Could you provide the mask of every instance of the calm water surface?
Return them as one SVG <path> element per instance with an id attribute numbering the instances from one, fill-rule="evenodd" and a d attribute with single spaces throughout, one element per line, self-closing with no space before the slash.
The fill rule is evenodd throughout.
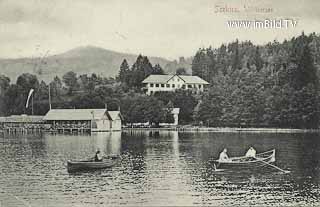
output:
<path id="1" fill-rule="evenodd" d="M 42 135 L 6 136 L 0 138 L 0 202 L 1 206 L 15 205 L 9 199 L 17 199 L 26 206 L 44 207 L 49 206 L 193 206 L 211 205 L 216 206 L 282 206 L 320 206 L 320 143 L 319 134 L 260 134 L 249 133 L 245 134 L 229 133 L 182 133 L 165 131 L 159 132 L 140 131 L 140 132 L 105 133 L 95 134 L 91 136 L 79 135 Z M 223 148 L 227 146 L 229 156 L 239 156 L 244 154 L 249 146 L 254 146 L 260 152 L 276 148 L 276 165 L 284 169 L 290 170 L 291 174 L 283 174 L 273 168 L 267 168 L 262 171 L 249 173 L 239 172 L 216 173 L 213 169 L 212 160 L 216 159 Z M 122 161 L 111 169 L 68 174 L 66 168 L 66 160 L 71 159 L 82 159 L 92 156 L 98 147 L 106 154 L 117 153 L 122 154 Z"/>

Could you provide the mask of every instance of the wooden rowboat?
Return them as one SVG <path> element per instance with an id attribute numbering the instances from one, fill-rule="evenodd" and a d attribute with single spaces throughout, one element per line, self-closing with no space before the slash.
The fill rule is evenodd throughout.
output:
<path id="1" fill-rule="evenodd" d="M 271 165 L 271 163 L 275 162 L 275 149 L 258 154 L 257 153 L 255 158 L 242 156 L 243 157 L 234 157 L 228 158 L 230 159 L 226 161 L 214 160 L 216 170 L 217 169 L 252 169 L 262 167 L 266 165 Z"/>
<path id="2" fill-rule="evenodd" d="M 90 170 L 103 169 L 112 167 L 116 164 L 117 164 L 119 156 L 108 156 L 103 159 L 103 161 L 97 162 L 93 159 L 78 161 L 74 161 L 68 160 L 67 163 L 67 168 L 68 172 L 72 172 Z"/>

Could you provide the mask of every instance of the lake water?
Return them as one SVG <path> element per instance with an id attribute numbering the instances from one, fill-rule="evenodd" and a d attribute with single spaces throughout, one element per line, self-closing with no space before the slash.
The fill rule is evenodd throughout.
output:
<path id="1" fill-rule="evenodd" d="M 242 206 L 246 205 L 257 206 L 320 206 L 320 143 L 319 134 L 312 133 L 308 134 L 236 133 L 183 133 L 164 131 L 159 132 L 135 131 L 136 132 L 104 133 L 89 135 L 22 135 L 0 137 L 0 206 L 13 206 L 20 202 L 21 206 L 51 207 L 62 206 L 177 206 Z M 223 148 L 227 147 L 229 156 L 239 156 L 244 154 L 251 145 L 259 152 L 276 148 L 276 165 L 292 172 L 288 174 L 284 174 L 275 169 L 267 168 L 259 172 L 239 172 L 218 173 L 214 171 L 212 160 L 216 159 Z M 82 172 L 69 174 L 66 169 L 66 161 L 70 159 L 81 159 L 93 156 L 98 147 L 106 154 L 122 154 L 122 161 L 111 169 L 106 169 L 90 172 Z"/>

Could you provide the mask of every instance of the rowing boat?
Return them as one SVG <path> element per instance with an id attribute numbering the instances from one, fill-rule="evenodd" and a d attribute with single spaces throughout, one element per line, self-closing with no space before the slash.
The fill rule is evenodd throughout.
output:
<path id="1" fill-rule="evenodd" d="M 109 168 L 114 166 L 118 161 L 119 156 L 107 156 L 109 157 L 105 157 L 102 161 L 97 162 L 92 159 L 92 158 L 87 160 L 75 161 L 68 160 L 67 163 L 67 168 L 68 172 L 73 172 L 87 170 L 92 170 Z"/>
<path id="2" fill-rule="evenodd" d="M 240 169 L 250 169 L 262 167 L 271 163 L 275 162 L 275 149 L 258 154 L 257 153 L 255 157 L 248 157 L 244 156 L 240 157 L 234 157 L 228 158 L 230 159 L 226 161 L 214 160 L 215 166 L 216 168 L 223 169 L 235 169 L 233 168 Z"/>

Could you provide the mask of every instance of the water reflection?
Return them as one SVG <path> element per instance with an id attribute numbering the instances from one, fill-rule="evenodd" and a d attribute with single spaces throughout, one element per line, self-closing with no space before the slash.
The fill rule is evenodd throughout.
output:
<path id="1" fill-rule="evenodd" d="M 97 133 L 90 136 L 76 135 L 63 135 L 21 136 L 1 138 L 0 153 L 0 189 L 0 202 L 2 195 L 13 195 L 25 200 L 32 206 L 162 206 L 174 205 L 189 206 L 200 205 L 231 206 L 252 205 L 256 206 L 289 205 L 319 205 L 320 181 L 320 167 L 319 158 L 320 148 L 318 134 L 266 134 L 206 133 L 179 133 L 175 131 L 126 131 L 128 132 Z M 249 146 L 253 146 L 260 152 L 276 148 L 276 166 L 291 170 L 291 174 L 283 174 L 273 169 L 268 169 L 258 172 L 224 172 L 218 173 L 213 170 L 212 160 L 217 158 L 221 150 L 227 146 L 230 157 L 244 154 Z M 86 172 L 75 174 L 68 174 L 66 170 L 66 159 L 84 159 L 94 155 L 97 147 L 105 154 L 122 154 L 122 162 L 113 168 L 91 172 Z"/>

